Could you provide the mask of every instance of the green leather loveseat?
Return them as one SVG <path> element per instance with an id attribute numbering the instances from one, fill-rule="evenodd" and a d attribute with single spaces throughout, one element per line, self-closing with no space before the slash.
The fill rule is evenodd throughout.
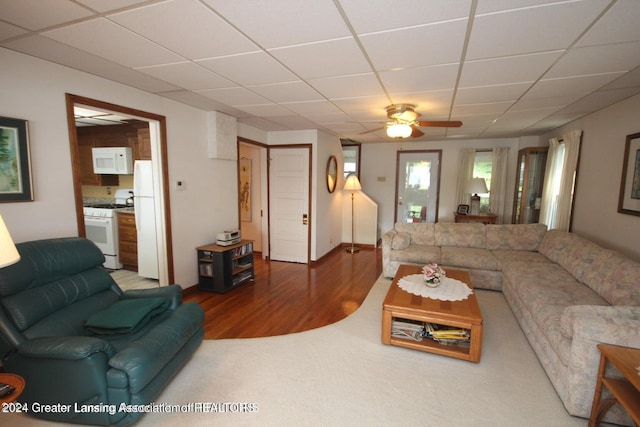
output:
<path id="1" fill-rule="evenodd" d="M 0 270 L 0 357 L 6 371 L 23 376 L 27 385 L 18 400 L 28 409 L 28 414 L 49 420 L 81 424 L 108 425 L 127 425 L 137 420 L 147 411 L 143 405 L 151 404 L 174 376 L 187 362 L 202 342 L 204 314 L 200 306 L 194 303 L 182 303 L 182 290 L 179 285 L 123 292 L 103 267 L 104 256 L 91 241 L 81 238 L 61 238 L 27 242 L 16 245 L 21 256 L 20 262 Z"/>

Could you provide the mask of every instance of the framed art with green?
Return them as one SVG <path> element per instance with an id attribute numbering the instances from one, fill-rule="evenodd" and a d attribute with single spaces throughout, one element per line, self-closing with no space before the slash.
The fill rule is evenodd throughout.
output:
<path id="1" fill-rule="evenodd" d="M 626 136 L 626 141 L 619 198 L 618 212 L 628 214 L 640 216 L 640 132 Z"/>
<path id="2" fill-rule="evenodd" d="M 4 117 L 0 117 L 0 202 L 33 201 L 33 196 L 31 175 L 27 120 L 23 120 Z"/>

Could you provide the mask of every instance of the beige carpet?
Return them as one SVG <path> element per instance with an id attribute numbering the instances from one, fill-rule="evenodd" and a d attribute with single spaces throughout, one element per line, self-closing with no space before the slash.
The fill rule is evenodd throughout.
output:
<path id="1" fill-rule="evenodd" d="M 135 426 L 302 426 L 506 426 L 587 426 L 586 420 L 568 415 L 526 340 L 501 293 L 476 290 L 484 318 L 483 359 L 477 364 L 411 350 L 383 345 L 380 340 L 381 305 L 391 281 L 380 277 L 359 310 L 340 322 L 315 330 L 278 337 L 205 341 L 189 363 L 177 376 L 157 400 L 158 404 L 172 405 L 207 402 L 233 404 L 227 406 L 228 412 L 208 413 L 185 412 L 147 414 Z M 56 424 L 40 422 L 20 415 L 2 414 L 0 418 L 4 425 L 35 426 Z M 242 412 L 242 408 L 255 411 Z"/>

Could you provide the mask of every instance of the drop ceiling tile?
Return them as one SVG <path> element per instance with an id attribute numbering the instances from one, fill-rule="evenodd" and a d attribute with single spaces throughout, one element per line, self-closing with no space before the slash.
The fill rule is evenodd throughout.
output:
<path id="1" fill-rule="evenodd" d="M 166 98 L 171 99 L 190 106 L 206 111 L 216 111 L 236 117 L 242 117 L 242 112 L 226 105 L 189 90 L 176 90 L 174 91 L 163 92 L 159 94 Z"/>
<path id="2" fill-rule="evenodd" d="M 461 119 L 463 117 L 472 115 L 493 114 L 500 114 L 505 112 L 514 102 L 496 102 L 494 103 L 477 104 L 461 105 L 455 105 L 452 112 L 452 117 L 456 117 L 457 119 Z"/>
<path id="3" fill-rule="evenodd" d="M 242 87 L 236 87 L 234 88 L 229 88 L 195 91 L 195 92 L 207 97 L 223 103 L 233 107 L 236 107 L 244 105 L 250 105 L 269 104 L 268 100 Z"/>
<path id="4" fill-rule="evenodd" d="M 203 0 L 210 6 L 263 48 L 268 49 L 278 47 L 289 46 L 350 36 L 350 32 L 339 13 L 332 0 L 301 1 L 297 0 L 279 0 L 276 6 L 270 1 L 241 0 Z"/>
<path id="5" fill-rule="evenodd" d="M 238 86 L 230 81 L 216 74 L 211 71 L 192 62 L 183 62 L 179 63 L 140 68 L 136 70 L 183 88 L 193 90 L 214 89 Z"/>
<path id="6" fill-rule="evenodd" d="M 286 129 L 295 130 L 301 130 L 316 129 L 317 125 L 311 121 L 303 117 L 299 116 L 291 115 L 286 116 L 268 118 L 275 123 L 285 127 Z"/>
<path id="7" fill-rule="evenodd" d="M 257 117 L 247 117 L 238 119 L 238 122 L 267 132 L 278 131 L 284 131 L 288 128 L 280 124 L 274 122 L 270 120 Z"/>
<path id="8" fill-rule="evenodd" d="M 603 90 L 610 89 L 631 88 L 640 86 L 640 66 L 613 81 L 609 84 L 602 88 Z"/>
<path id="9" fill-rule="evenodd" d="M 521 83 L 498 85 L 476 87 L 460 88 L 456 94 L 456 103 L 463 104 L 472 104 L 503 101 L 514 101 L 518 99 L 531 87 L 532 83 L 529 82 L 525 83 Z"/>
<path id="10" fill-rule="evenodd" d="M 280 117 L 288 115 L 293 115 L 293 113 L 280 105 L 272 103 L 268 104 L 254 105 L 250 105 L 238 106 L 237 108 L 250 114 L 256 116 L 268 118 L 273 117 Z"/>
<path id="11" fill-rule="evenodd" d="M 532 54 L 521 55 L 517 55 L 500 58 L 481 60 L 465 61 L 462 71 L 459 86 L 464 88 L 526 82 L 534 82 L 558 60 L 564 51 L 556 51 Z"/>
<path id="12" fill-rule="evenodd" d="M 585 95 L 578 92 L 578 94 L 564 94 L 541 98 L 532 98 L 525 96 L 517 102 L 514 105 L 510 110 L 511 111 L 531 110 L 552 107 L 560 109 L 576 101 Z"/>
<path id="13" fill-rule="evenodd" d="M 28 31 L 11 24 L 0 21 L 0 41 L 3 40 L 9 39 L 18 35 L 27 33 Z"/>
<path id="14" fill-rule="evenodd" d="M 388 0 L 349 0 L 339 2 L 357 34 L 362 34 L 439 22 L 463 18 L 468 18 L 471 8 L 471 0 L 458 0 L 453 2 L 449 0 L 402 0 L 402 7 L 390 7 Z"/>
<path id="15" fill-rule="evenodd" d="M 495 127 L 506 126 L 515 126 L 519 128 L 528 127 L 549 116 L 558 110 L 558 108 L 545 108 L 547 109 L 542 109 L 522 111 L 509 111 L 502 115 L 496 123 Z"/>
<path id="16" fill-rule="evenodd" d="M 196 0 L 175 0 L 156 4 L 117 14 L 109 15 L 108 18 L 151 40 L 191 60 L 255 51 L 259 48 L 252 42 L 205 6 Z"/>
<path id="17" fill-rule="evenodd" d="M 365 96 L 383 96 L 384 92 L 380 83 L 373 73 L 361 74 L 308 80 L 308 83 L 312 86 L 325 97 L 329 99 L 350 98 Z"/>
<path id="18" fill-rule="evenodd" d="M 69 0 L 47 0 L 47 4 L 44 8 L 41 0 L 0 0 L 0 7 L 2 19 L 33 31 L 35 31 L 94 15 L 91 11 Z"/>
<path id="19" fill-rule="evenodd" d="M 509 10 L 520 9 L 547 5 L 555 3 L 559 3 L 566 2 L 566 0 L 493 0 L 489 1 L 483 1 L 479 2 L 476 12 L 478 14 L 483 14 L 508 11 Z"/>
<path id="20" fill-rule="evenodd" d="M 467 18 L 453 21 L 370 34 L 360 36 L 361 41 L 367 52 L 376 70 L 384 70 L 460 62 L 467 24 Z"/>
<path id="21" fill-rule="evenodd" d="M 587 2 L 565 2 L 498 13 L 492 13 L 476 16 L 473 25 L 466 58 L 470 60 L 563 49 L 571 45 L 604 8 L 609 1 L 596 0 Z"/>
<path id="22" fill-rule="evenodd" d="M 42 35 L 76 48 L 105 58 L 128 67 L 139 67 L 178 62 L 185 59 L 172 52 L 114 23 L 103 18 L 83 22 L 54 30 L 43 32 Z"/>
<path id="23" fill-rule="evenodd" d="M 395 93 L 390 95 L 394 104 L 406 103 L 415 105 L 416 111 L 422 115 L 422 119 L 447 119 L 449 113 L 453 96 L 453 90 L 441 90 L 437 91 L 416 92 L 402 93 Z"/>
<path id="24" fill-rule="evenodd" d="M 640 8 L 637 0 L 618 0 L 606 14 L 596 22 L 594 26 L 575 45 L 579 47 L 600 44 L 607 44 L 640 40 L 640 26 L 637 24 L 640 20 Z"/>
<path id="25" fill-rule="evenodd" d="M 354 121 L 364 121 L 375 120 L 384 122 L 386 119 L 386 112 L 385 107 L 391 103 L 388 97 L 384 96 L 378 96 L 376 97 L 368 97 L 348 98 L 332 100 L 333 103 L 342 111 L 349 115 Z"/>
<path id="26" fill-rule="evenodd" d="M 269 52 L 302 79 L 307 79 L 365 73 L 372 71 L 368 63 L 352 37 L 347 37 L 323 42 L 313 43 L 269 50 Z"/>
<path id="27" fill-rule="evenodd" d="M 264 84 L 288 82 L 298 80 L 297 76 L 290 71 L 272 57 L 265 52 L 261 51 L 236 55 L 200 60 L 196 62 L 241 85 L 260 85 Z"/>
<path id="28" fill-rule="evenodd" d="M 107 1 L 101 0 L 76 0 L 77 2 L 85 5 L 96 11 L 103 13 L 137 5 L 143 3 L 147 3 L 147 0 L 111 0 Z"/>
<path id="29" fill-rule="evenodd" d="M 275 103 L 308 101 L 313 100 L 320 100 L 324 98 L 319 93 L 306 83 L 302 81 L 296 81 L 292 82 L 278 83 L 255 86 L 249 86 L 248 88 L 252 91 Z"/>
<path id="30" fill-rule="evenodd" d="M 623 73 L 610 73 L 603 74 L 551 79 L 544 79 L 535 84 L 526 94 L 525 99 L 546 98 L 556 96 L 560 94 L 567 96 L 574 94 L 580 94 L 585 95 L 604 86 L 618 77 Z"/>
<path id="31" fill-rule="evenodd" d="M 623 71 L 628 71 L 640 66 L 640 42 L 630 42 L 613 45 L 609 45 L 593 46 L 573 49 L 560 59 L 545 76 L 545 78 L 565 77 L 569 76 L 604 73 Z"/>
<path id="32" fill-rule="evenodd" d="M 616 90 L 598 91 L 590 94 L 565 108 L 558 112 L 564 114 L 578 113 L 587 114 L 601 109 L 634 95 L 639 92 L 635 89 L 618 89 Z"/>
<path id="33" fill-rule="evenodd" d="M 335 106 L 328 101 L 322 100 L 320 101 L 312 101 L 300 102 L 282 103 L 281 105 L 289 110 L 301 115 L 304 116 L 335 113 L 340 111 Z"/>
<path id="34" fill-rule="evenodd" d="M 425 91 L 433 91 L 437 90 L 450 89 L 455 86 L 459 64 L 448 64 L 444 65 L 411 68 L 394 71 L 385 71 L 380 73 L 380 77 L 388 93 L 403 93 Z"/>
<path id="35" fill-rule="evenodd" d="M 3 43 L 1 44 L 10 49 L 30 55 L 55 63 L 128 85 L 148 92 L 155 93 L 179 89 L 178 87 L 103 58 L 45 37 L 34 35 Z"/>

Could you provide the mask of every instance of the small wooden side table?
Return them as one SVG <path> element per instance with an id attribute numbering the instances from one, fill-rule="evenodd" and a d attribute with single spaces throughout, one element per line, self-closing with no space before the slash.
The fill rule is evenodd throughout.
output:
<path id="1" fill-rule="evenodd" d="M 589 427 L 597 427 L 605 414 L 615 403 L 619 403 L 632 418 L 636 425 L 640 425 L 640 372 L 636 369 L 640 364 L 640 349 L 629 348 L 605 344 L 597 344 L 601 354 L 598 376 L 589 423 Z M 618 369 L 625 379 L 617 379 L 605 377 L 607 361 Z M 607 388 L 613 396 L 601 400 L 603 385 Z"/>
<path id="2" fill-rule="evenodd" d="M 0 404 L 12 402 L 16 400 L 23 391 L 25 386 L 25 380 L 20 376 L 15 374 L 5 373 L 0 373 L 0 383 L 6 383 L 16 388 L 13 393 L 3 398 L 0 398 Z"/>

